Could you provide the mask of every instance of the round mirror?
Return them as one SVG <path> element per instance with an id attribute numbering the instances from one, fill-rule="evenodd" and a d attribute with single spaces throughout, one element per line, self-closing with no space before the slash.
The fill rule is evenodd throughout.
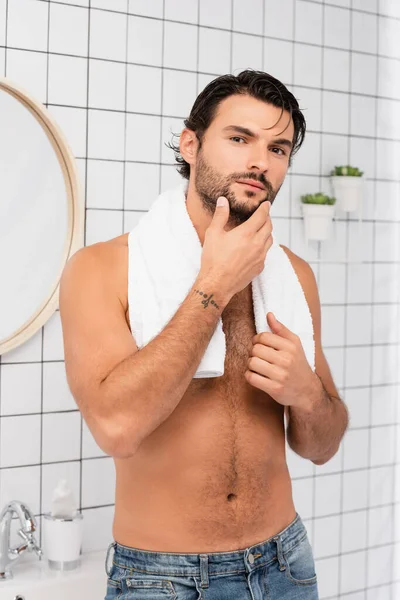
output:
<path id="1" fill-rule="evenodd" d="M 59 282 L 63 268 L 71 255 L 83 245 L 84 223 L 84 207 L 75 160 L 64 136 L 47 109 L 20 87 L 6 78 L 0 78 L 0 279 L 1 283 L 0 306 L 0 354 L 10 351 L 26 341 L 40 329 L 58 307 Z"/>

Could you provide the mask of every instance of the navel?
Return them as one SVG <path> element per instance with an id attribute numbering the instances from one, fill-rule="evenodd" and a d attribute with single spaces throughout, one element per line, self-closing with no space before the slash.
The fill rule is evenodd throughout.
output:
<path id="1" fill-rule="evenodd" d="M 228 501 L 234 501 L 232 500 L 236 499 L 236 495 L 232 493 L 227 496 Z"/>

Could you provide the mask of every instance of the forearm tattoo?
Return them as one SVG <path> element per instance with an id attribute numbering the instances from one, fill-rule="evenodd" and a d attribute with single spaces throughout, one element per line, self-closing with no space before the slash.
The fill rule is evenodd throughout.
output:
<path id="1" fill-rule="evenodd" d="M 204 308 L 207 308 L 209 304 L 210 304 L 216 307 L 216 309 L 219 309 L 219 305 L 211 298 L 213 298 L 213 294 L 208 295 L 198 289 L 195 289 L 194 291 L 204 297 L 203 298 L 202 303 Z"/>

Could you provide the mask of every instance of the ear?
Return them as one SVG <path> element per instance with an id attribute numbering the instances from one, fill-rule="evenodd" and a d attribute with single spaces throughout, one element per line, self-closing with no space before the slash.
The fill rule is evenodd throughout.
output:
<path id="1" fill-rule="evenodd" d="M 180 153 L 186 162 L 192 166 L 196 161 L 198 146 L 198 140 L 194 131 L 188 128 L 184 128 L 181 133 L 180 138 Z"/>

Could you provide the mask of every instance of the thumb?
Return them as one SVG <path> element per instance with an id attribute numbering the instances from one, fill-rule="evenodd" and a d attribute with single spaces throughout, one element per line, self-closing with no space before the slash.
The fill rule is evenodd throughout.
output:
<path id="1" fill-rule="evenodd" d="M 224 196 L 220 196 L 217 200 L 215 211 L 213 217 L 212 224 L 217 223 L 218 226 L 222 228 L 226 225 L 229 217 L 229 204 L 228 200 Z"/>
<path id="2" fill-rule="evenodd" d="M 289 339 L 293 339 L 297 336 L 281 322 L 277 320 L 273 312 L 267 312 L 267 321 L 270 328 L 272 332 L 277 334 L 285 338 Z"/>
<path id="3" fill-rule="evenodd" d="M 276 331 L 280 329 L 280 325 L 282 325 L 276 318 L 274 314 L 275 313 L 269 312 L 267 314 L 267 318 L 268 324 L 273 331 Z"/>

